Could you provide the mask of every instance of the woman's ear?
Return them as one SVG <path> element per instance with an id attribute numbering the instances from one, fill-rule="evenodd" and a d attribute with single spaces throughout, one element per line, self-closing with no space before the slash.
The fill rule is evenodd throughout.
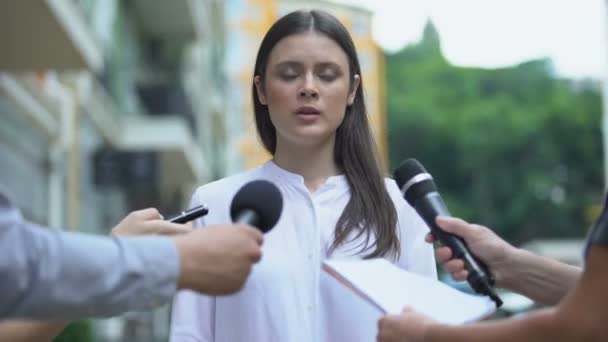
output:
<path id="1" fill-rule="evenodd" d="M 263 83 L 261 78 L 259 75 L 255 75 L 254 78 L 254 82 L 256 89 L 257 95 L 259 100 L 262 105 L 267 105 L 266 97 L 265 95 Z"/>
<path id="2" fill-rule="evenodd" d="M 351 89 L 351 91 L 349 95 L 348 100 L 347 102 L 349 106 L 353 104 L 357 90 L 361 82 L 360 75 L 356 74 L 355 74 L 353 78 Z"/>

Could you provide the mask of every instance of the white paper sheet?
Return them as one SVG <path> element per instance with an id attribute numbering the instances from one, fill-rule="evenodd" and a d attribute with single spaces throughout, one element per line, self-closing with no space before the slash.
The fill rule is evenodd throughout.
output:
<path id="1" fill-rule="evenodd" d="M 399 314 L 404 307 L 408 306 L 435 319 L 440 322 L 451 324 L 462 324 L 479 320 L 495 312 L 495 304 L 489 297 L 472 295 L 456 290 L 441 282 L 402 270 L 384 259 L 354 260 L 327 260 L 323 262 L 323 268 L 333 279 L 352 291 L 365 301 L 383 313 Z"/>

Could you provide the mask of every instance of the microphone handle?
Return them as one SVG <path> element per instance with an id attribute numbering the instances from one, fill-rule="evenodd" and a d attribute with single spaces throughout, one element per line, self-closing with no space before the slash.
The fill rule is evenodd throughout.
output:
<path id="1" fill-rule="evenodd" d="M 248 209 L 244 209 L 237 214 L 234 223 L 247 224 L 257 228 L 258 226 L 259 228 L 259 215 L 253 210 Z"/>
<path id="2" fill-rule="evenodd" d="M 503 303 L 494 292 L 492 288 L 494 284 L 494 279 L 492 273 L 484 262 L 474 256 L 469 250 L 464 240 L 458 236 L 444 231 L 436 224 L 435 220 L 437 216 L 451 216 L 451 215 L 441 197 L 437 192 L 432 192 L 416 201 L 415 206 L 416 210 L 430 228 L 432 233 L 442 244 L 451 248 L 454 258 L 458 258 L 463 260 L 465 267 L 469 274 L 467 281 L 476 293 L 490 296 L 496 303 L 498 308 Z"/>

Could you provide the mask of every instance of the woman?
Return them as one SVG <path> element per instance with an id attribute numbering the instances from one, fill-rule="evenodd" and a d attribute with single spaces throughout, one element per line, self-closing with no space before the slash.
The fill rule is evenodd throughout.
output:
<path id="1" fill-rule="evenodd" d="M 345 328 L 335 321 L 352 300 L 342 296 L 324 280 L 320 265 L 323 259 L 340 257 L 361 258 L 385 257 L 404 269 L 431 277 L 437 277 L 432 248 L 423 241 L 428 229 L 403 199 L 395 183 L 382 178 L 367 117 L 361 81 L 361 71 L 353 42 L 347 30 L 336 18 L 325 12 L 313 10 L 293 12 L 279 19 L 268 31 L 262 42 L 256 59 L 252 91 L 257 130 L 264 146 L 274 158 L 258 168 L 208 184 L 198 189 L 193 196 L 193 204 L 206 203 L 211 211 L 198 225 L 229 222 L 230 200 L 242 185 L 253 179 L 268 179 L 278 185 L 284 198 L 284 209 L 277 226 L 265 236 L 262 262 L 253 271 L 244 288 L 234 296 L 212 297 L 185 292 L 178 295 L 174 304 L 171 341 L 307 341 L 334 340 L 343 335 Z M 373 320 L 369 335 L 373 340 L 376 324 Z"/>

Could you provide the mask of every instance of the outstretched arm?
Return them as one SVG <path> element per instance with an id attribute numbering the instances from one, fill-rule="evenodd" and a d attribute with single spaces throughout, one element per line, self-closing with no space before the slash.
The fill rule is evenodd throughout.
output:
<path id="1" fill-rule="evenodd" d="M 400 315 L 386 316 L 379 323 L 379 334 L 378 338 L 379 342 L 412 341 L 439 342 L 444 341 L 452 342 L 465 341 L 545 341 L 549 342 L 570 341 L 600 341 L 608 337 L 608 326 L 604 320 L 608 315 L 608 274 L 604 266 L 608 261 L 608 247 L 597 246 L 592 248 L 585 271 L 575 287 L 556 308 L 532 314 L 520 319 L 511 319 L 503 321 L 487 322 L 465 326 L 450 326 L 437 323 L 424 316 L 414 312 L 407 311 Z"/>
<path id="2" fill-rule="evenodd" d="M 72 233 L 61 233 L 38 227 L 25 221 L 18 210 L 11 205 L 6 197 L 0 192 L 0 296 L 0 319 L 16 318 L 37 319 L 71 319 L 98 316 L 111 316 L 130 310 L 149 309 L 169 300 L 176 288 L 180 269 L 178 252 L 174 241 L 165 237 L 139 237 L 120 239 Z"/>
<path id="3" fill-rule="evenodd" d="M 539 303 L 547 305 L 557 305 L 565 296 L 570 290 L 574 288 L 581 275 L 581 268 L 573 266 L 520 249 L 516 249 L 509 258 L 504 266 L 505 271 L 502 271 L 502 279 L 497 283 L 500 287 L 505 288 L 528 297 Z"/>
<path id="4" fill-rule="evenodd" d="M 17 320 L 10 320 L 6 321 L 0 321 L 0 342 L 4 341 L 19 342 L 33 342 L 52 341 L 70 322 L 69 320 L 61 321 L 39 321 Z M 132 212 L 120 222 L 117 226 L 112 229 L 112 234 L 117 236 L 151 234 L 172 235 L 184 233 L 191 231 L 191 227 L 174 225 L 159 221 L 160 215 L 156 209 L 151 208 Z"/>
<path id="5" fill-rule="evenodd" d="M 482 225 L 472 224 L 457 218 L 438 217 L 437 222 L 442 229 L 463 238 L 475 256 L 485 262 L 495 277 L 497 287 L 505 288 L 524 295 L 540 303 L 548 305 L 556 305 L 564 296 L 567 292 L 573 288 L 581 273 L 581 268 L 569 265 L 516 248 L 500 238 L 490 229 Z M 450 273 L 455 280 L 464 281 L 468 275 L 461 259 L 452 259 L 452 252 L 449 247 L 439 247 L 436 251 L 437 260 L 442 263 L 445 270 Z M 428 236 L 427 241 L 433 241 L 432 236 Z"/>

